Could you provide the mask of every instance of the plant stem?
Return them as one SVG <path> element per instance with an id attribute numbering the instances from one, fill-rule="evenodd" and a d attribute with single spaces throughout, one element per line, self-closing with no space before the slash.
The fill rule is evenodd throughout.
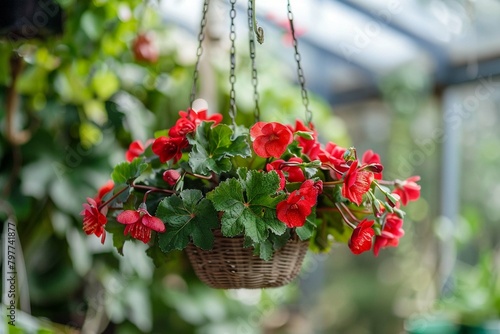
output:
<path id="1" fill-rule="evenodd" d="M 100 205 L 98 208 L 99 211 L 106 206 L 115 199 L 119 196 L 124 192 L 130 188 L 127 186 L 125 187 L 115 194 L 108 200 Z"/>
<path id="2" fill-rule="evenodd" d="M 345 215 L 342 211 L 340 207 L 339 203 L 335 203 L 335 205 L 339 211 L 344 221 L 347 225 L 353 229 L 357 228 L 356 227 L 356 225 L 355 225 L 349 221 Z"/>
<path id="3" fill-rule="evenodd" d="M 328 163 L 322 163 L 322 166 L 329 168 L 335 172 L 342 175 L 344 173 L 342 172 L 341 172 L 335 168 L 332 164 Z"/>
<path id="4" fill-rule="evenodd" d="M 343 208 L 353 220 L 359 222 L 359 219 L 356 218 L 351 211 L 344 203 L 340 203 L 340 204 Z"/>
<path id="5" fill-rule="evenodd" d="M 132 184 L 131 187 L 135 189 L 142 189 L 153 192 L 162 192 L 170 194 L 175 194 L 178 193 L 172 190 L 166 189 L 165 189 L 149 186 L 142 185 L 138 185 Z"/>
<path id="6" fill-rule="evenodd" d="M 186 174 L 199 178 L 207 180 L 209 180 L 213 179 L 213 175 L 207 176 L 202 175 L 188 172 L 185 172 Z"/>

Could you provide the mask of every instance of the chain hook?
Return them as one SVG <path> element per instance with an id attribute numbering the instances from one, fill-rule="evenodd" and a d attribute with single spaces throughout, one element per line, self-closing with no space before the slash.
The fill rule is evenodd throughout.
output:
<path id="1" fill-rule="evenodd" d="M 252 72 L 252 82 L 254 93 L 254 100 L 255 104 L 254 115 L 254 121 L 257 122 L 260 120 L 259 94 L 258 91 L 258 81 L 256 65 L 256 57 L 255 40 L 253 30 L 255 27 L 255 4 L 254 0 L 248 0 L 248 15 L 249 37 L 249 49 L 251 62 Z M 257 39 L 259 38 L 257 34 Z"/>
<path id="2" fill-rule="evenodd" d="M 193 80 L 190 97 L 189 106 L 192 107 L 194 101 L 196 96 L 197 84 L 199 76 L 199 67 L 201 56 L 203 52 L 203 43 L 205 36 L 205 29 L 207 21 L 207 14 L 210 0 L 204 0 L 202 11 L 202 17 L 200 25 L 200 30 L 198 36 L 198 45 L 196 55 L 196 61 L 194 70 L 193 75 Z"/>
<path id="3" fill-rule="evenodd" d="M 301 64 L 301 56 L 298 50 L 298 43 L 295 32 L 293 19 L 293 15 L 291 7 L 290 0 L 287 1 L 288 15 L 288 19 L 289 21 L 295 54 L 295 58 L 297 65 L 297 73 L 299 82 L 301 89 L 302 102 L 305 108 L 305 116 L 306 124 L 311 123 L 312 119 L 312 113 L 309 107 L 309 100 L 307 91 L 305 87 L 305 79 L 303 70 Z"/>

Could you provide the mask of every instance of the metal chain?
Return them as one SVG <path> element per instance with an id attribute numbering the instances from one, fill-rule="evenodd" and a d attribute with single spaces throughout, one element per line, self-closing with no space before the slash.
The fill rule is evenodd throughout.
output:
<path id="1" fill-rule="evenodd" d="M 298 42 L 295 33 L 294 25 L 293 20 L 293 14 L 291 9 L 290 0 L 288 0 L 288 20 L 289 20 L 295 54 L 295 59 L 297 63 L 297 70 L 298 78 L 301 88 L 302 101 L 305 108 L 305 116 L 306 124 L 309 124 L 312 120 L 312 113 L 309 108 L 309 100 L 307 91 L 305 87 L 305 79 L 303 70 L 301 66 L 301 56 L 298 50 Z"/>
<path id="2" fill-rule="evenodd" d="M 203 46 L 202 46 L 205 36 L 205 28 L 207 21 L 207 14 L 210 0 L 204 0 L 202 11 L 202 17 L 200 25 L 200 30 L 198 36 L 198 46 L 196 54 L 197 60 L 196 58 L 195 68 L 193 74 L 193 82 L 191 90 L 190 99 L 190 107 L 192 107 L 196 95 L 198 76 L 199 78 L 199 65 L 201 56 L 203 52 Z"/>
<path id="3" fill-rule="evenodd" d="M 258 90 L 258 81 L 256 65 L 256 59 L 255 61 L 256 55 L 255 45 L 254 30 L 253 32 L 254 26 L 254 0 L 248 0 L 248 15 L 249 37 L 249 49 L 251 61 L 252 71 L 252 82 L 254 93 L 253 95 L 255 104 L 254 115 L 254 121 L 257 122 L 260 120 L 259 95 Z"/>
<path id="4" fill-rule="evenodd" d="M 231 117 L 233 126 L 236 128 L 236 99 L 235 86 L 236 78 L 235 74 L 236 62 L 236 51 L 235 42 L 236 36 L 235 23 L 236 11 L 235 6 L 236 0 L 230 0 L 231 7 L 230 12 L 230 35 L 229 35 L 231 43 L 230 52 L 230 72 L 229 81 L 231 86 L 230 93 L 230 101 L 229 116 Z"/>

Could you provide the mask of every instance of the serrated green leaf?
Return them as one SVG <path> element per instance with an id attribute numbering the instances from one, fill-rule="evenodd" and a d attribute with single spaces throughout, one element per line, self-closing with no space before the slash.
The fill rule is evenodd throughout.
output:
<path id="1" fill-rule="evenodd" d="M 269 238 L 269 239 L 273 244 L 273 246 L 274 250 L 278 250 L 282 248 L 288 241 L 290 238 L 291 233 L 291 229 L 287 228 L 283 234 L 279 235 L 271 234 Z"/>
<path id="2" fill-rule="evenodd" d="M 208 194 L 207 196 L 213 203 L 216 209 L 223 212 L 221 221 L 222 229 L 222 233 L 227 236 L 234 236 L 243 233 L 247 237 L 251 238 L 254 243 L 260 243 L 267 239 L 270 231 L 277 234 L 284 233 L 285 228 L 278 224 L 284 225 L 276 220 L 275 205 L 283 199 L 285 195 L 277 195 L 276 193 L 279 187 L 279 176 L 275 173 L 268 173 L 251 170 L 247 172 L 245 179 L 236 179 L 232 178 L 220 183 L 218 187 Z M 238 171 L 240 177 L 244 177 L 242 169 Z"/>
<path id="3" fill-rule="evenodd" d="M 136 158 L 131 162 L 123 162 L 115 166 L 115 167 L 111 175 L 111 177 L 115 184 L 126 184 L 139 176 L 147 169 L 148 165 L 147 163 L 144 163 L 142 158 Z"/>
<path id="4" fill-rule="evenodd" d="M 248 175 L 248 168 L 244 167 L 241 167 L 237 169 L 237 173 L 238 177 L 242 180 L 245 180 L 246 178 L 247 173 Z"/>
<path id="5" fill-rule="evenodd" d="M 192 145 L 192 149 L 189 155 L 189 163 L 194 172 L 203 175 L 207 175 L 213 172 L 217 173 L 228 172 L 232 166 L 230 158 L 235 156 L 246 157 L 250 156 L 251 151 L 248 142 L 248 136 L 244 134 L 238 136 L 234 136 L 233 131 L 229 126 L 222 124 L 212 127 L 212 122 L 202 122 L 197 128 L 193 138 L 188 135 L 188 142 Z"/>
<path id="6" fill-rule="evenodd" d="M 271 260 L 274 252 L 273 251 L 273 246 L 270 240 L 264 240 L 264 241 L 255 245 L 255 249 L 254 254 L 259 256 L 263 260 L 267 261 Z"/>
<path id="7" fill-rule="evenodd" d="M 301 227 L 297 227 L 296 230 L 297 235 L 298 235 L 301 240 L 306 240 L 310 238 L 313 234 L 316 228 L 315 219 L 315 211 L 313 208 L 313 213 L 307 217 L 305 224 Z"/>
<path id="8" fill-rule="evenodd" d="M 266 222 L 267 226 L 273 234 L 279 236 L 283 234 L 287 231 L 287 228 L 285 224 L 278 219 L 277 219 L 275 210 L 265 210 L 264 213 L 264 219 Z M 285 197 L 280 196 L 280 200 Z"/>
<path id="9" fill-rule="evenodd" d="M 194 189 L 189 189 L 181 192 L 179 196 L 173 195 L 162 200 L 157 208 L 156 216 L 166 222 L 166 232 L 159 235 L 159 244 L 162 251 L 167 252 L 176 249 L 181 250 L 185 248 L 191 239 L 195 245 L 203 249 L 212 249 L 214 237 L 212 230 L 219 226 L 217 213 L 211 202 L 204 198 L 200 190 Z"/>

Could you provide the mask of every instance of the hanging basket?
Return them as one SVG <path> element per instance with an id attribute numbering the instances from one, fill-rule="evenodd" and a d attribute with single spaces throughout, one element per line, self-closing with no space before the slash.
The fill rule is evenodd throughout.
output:
<path id="1" fill-rule="evenodd" d="M 298 274 L 309 245 L 309 241 L 302 241 L 297 238 L 289 240 L 285 246 L 274 254 L 272 260 L 266 261 L 253 254 L 253 248 L 243 248 L 244 238 L 240 237 L 229 238 L 222 235 L 219 230 L 214 232 L 215 240 L 213 249 L 207 251 L 201 249 L 190 243 L 186 249 L 188 257 L 195 272 L 199 279 L 207 285 L 213 288 L 226 289 L 235 289 L 242 288 L 253 289 L 279 287 L 290 283 Z"/>

